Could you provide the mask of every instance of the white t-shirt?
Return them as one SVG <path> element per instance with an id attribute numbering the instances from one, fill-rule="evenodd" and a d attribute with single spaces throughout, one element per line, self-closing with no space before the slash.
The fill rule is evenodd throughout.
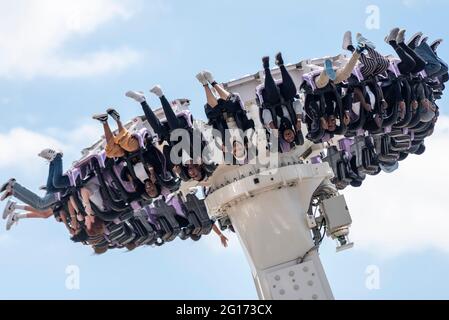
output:
<path id="1" fill-rule="evenodd" d="M 89 191 L 91 195 L 89 199 L 102 211 L 105 211 L 104 201 L 103 200 L 100 191 L 100 185 L 98 179 L 99 178 L 93 178 L 86 184 L 85 188 Z"/>
<path id="2" fill-rule="evenodd" d="M 352 109 L 353 113 L 357 115 L 358 116 L 360 116 L 360 112 L 361 104 L 360 102 L 357 102 L 352 104 Z"/>
<path id="3" fill-rule="evenodd" d="M 264 123 L 267 127 L 272 121 L 273 123 L 273 118 L 271 113 L 269 109 L 264 109 L 262 115 L 264 122 Z M 296 115 L 301 115 L 303 111 L 303 107 L 300 101 L 296 100 L 293 104 L 294 112 L 295 110 Z M 284 118 L 285 117 L 290 120 L 293 124 L 296 123 L 296 119 L 290 119 L 290 116 L 287 107 L 283 105 L 282 108 Z M 281 118 L 277 117 L 278 123 L 280 123 Z"/>
<path id="4" fill-rule="evenodd" d="M 137 178 L 143 183 L 147 180 L 150 179 L 144 167 L 143 163 L 140 162 L 135 165 L 134 166 L 134 170 Z"/>
<path id="5" fill-rule="evenodd" d="M 370 101 L 369 102 L 367 100 L 367 103 L 371 103 L 370 104 L 373 108 L 376 102 L 375 96 L 373 92 L 371 91 L 369 87 L 366 87 L 367 92 L 369 96 Z"/>

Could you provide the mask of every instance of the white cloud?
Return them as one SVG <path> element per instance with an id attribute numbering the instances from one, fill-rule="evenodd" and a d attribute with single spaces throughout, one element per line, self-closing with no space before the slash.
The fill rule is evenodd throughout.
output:
<path id="1" fill-rule="evenodd" d="M 76 77 L 101 74 L 110 71 L 120 70 L 139 59 L 140 53 L 126 47 L 114 48 L 109 51 L 100 51 L 88 52 L 75 56 L 68 53 L 63 50 L 64 45 L 70 40 L 78 40 L 84 36 L 92 33 L 104 24 L 120 19 L 125 20 L 129 19 L 134 13 L 128 9 L 131 0 L 120 1 L 112 0 L 27 0 L 19 0 L 17 1 L 0 1 L 0 62 L 0 76 L 9 77 L 22 77 L 31 78 L 37 76 Z"/>
<path id="2" fill-rule="evenodd" d="M 410 7 L 411 8 L 416 6 L 419 2 L 420 1 L 414 0 L 402 0 L 402 4 L 407 7 Z"/>
<path id="3" fill-rule="evenodd" d="M 52 137 L 41 134 L 22 128 L 15 128 L 4 134 L 0 134 L 0 150 L 3 150 L 0 154 L 0 168 L 14 168 L 26 170 L 36 159 L 37 154 L 44 148 L 50 147 L 57 148 L 61 148 L 63 144 Z"/>
<path id="4" fill-rule="evenodd" d="M 102 133 L 100 126 L 97 126 L 93 125 L 83 125 L 72 130 L 63 131 L 59 130 L 49 129 L 47 134 L 38 133 L 21 127 L 11 129 L 8 133 L 0 134 L 0 150 L 4 150 L 0 154 L 0 170 L 17 172 L 22 170 L 26 174 L 42 167 L 42 162 L 38 160 L 37 155 L 43 148 L 55 148 L 64 151 L 66 158 L 74 160 L 79 157 L 81 150 L 98 140 Z"/>
<path id="5" fill-rule="evenodd" d="M 374 177 L 370 177 L 360 189 L 348 189 L 345 193 L 354 222 L 352 229 L 352 238 L 356 243 L 356 250 L 362 250 L 386 257 L 401 254 L 426 250 L 439 250 L 449 253 L 449 216 L 446 180 L 449 176 L 449 167 L 447 163 L 449 156 L 449 117 L 441 116 L 434 135 L 426 140 L 427 152 L 421 156 L 412 156 L 402 162 L 398 171 L 392 174 L 384 174 Z"/>

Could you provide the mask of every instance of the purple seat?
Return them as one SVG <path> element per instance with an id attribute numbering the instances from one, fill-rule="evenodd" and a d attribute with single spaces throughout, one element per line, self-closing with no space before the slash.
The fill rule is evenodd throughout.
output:
<path id="1" fill-rule="evenodd" d="M 193 118 L 192 113 L 188 110 L 184 110 L 175 114 L 179 118 L 181 117 L 185 119 L 187 123 L 188 127 L 192 128 L 193 126 Z M 162 124 L 166 124 L 167 122 L 167 120 L 166 119 L 162 119 L 161 122 Z"/>
<path id="2" fill-rule="evenodd" d="M 314 92 L 317 88 L 315 81 L 315 78 L 321 74 L 322 72 L 322 70 L 315 70 L 313 71 L 312 71 L 303 75 L 302 78 L 312 89 Z"/>
<path id="3" fill-rule="evenodd" d="M 65 175 L 69 177 L 70 182 L 72 186 L 76 186 L 76 181 L 79 179 L 84 180 L 91 175 L 94 170 L 92 162 L 94 159 L 97 161 L 101 168 L 105 168 L 106 156 L 106 151 L 102 151 L 98 154 L 92 154 L 75 164 L 75 166 L 68 170 Z"/>
<path id="4" fill-rule="evenodd" d="M 401 60 L 395 59 L 391 61 L 390 60 L 390 64 L 388 70 L 392 72 L 397 77 L 398 77 L 402 74 L 401 73 L 399 69 L 399 65 L 401 62 Z"/>
<path id="5" fill-rule="evenodd" d="M 322 163 L 322 157 L 320 156 L 315 156 L 317 157 L 312 157 L 310 160 L 312 164 L 317 164 Z"/>
<path id="6" fill-rule="evenodd" d="M 133 138 L 134 137 L 138 140 L 140 148 L 142 148 L 142 149 L 146 147 L 145 141 L 149 138 L 147 137 L 151 137 L 151 135 L 150 131 L 146 128 L 143 128 L 138 131 L 132 134 Z"/>
<path id="7" fill-rule="evenodd" d="M 360 64 L 358 65 L 353 69 L 352 74 L 357 78 L 359 82 L 363 82 L 361 81 L 365 80 L 361 70 L 363 68 L 363 64 Z"/>
<path id="8" fill-rule="evenodd" d="M 353 141 L 352 139 L 344 138 L 339 141 L 339 146 L 341 151 L 344 151 L 348 153 L 351 153 L 351 147 L 353 143 Z"/>
<path id="9" fill-rule="evenodd" d="M 132 193 L 136 191 L 135 188 L 134 184 L 132 182 L 126 181 L 122 179 L 121 174 L 126 164 L 123 162 L 118 163 L 120 164 L 114 165 L 113 169 L 116 176 L 124 188 L 128 193 Z"/>

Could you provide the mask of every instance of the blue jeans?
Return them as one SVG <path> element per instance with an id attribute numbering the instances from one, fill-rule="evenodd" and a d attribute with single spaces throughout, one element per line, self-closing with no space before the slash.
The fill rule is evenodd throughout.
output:
<path id="1" fill-rule="evenodd" d="M 40 197 L 31 191 L 17 183 L 14 183 L 13 188 L 13 196 L 19 200 L 23 202 L 40 211 L 44 211 L 48 209 L 58 202 L 60 198 L 58 193 L 47 193 L 44 197 Z"/>
<path id="2" fill-rule="evenodd" d="M 421 43 L 415 50 L 417 54 L 423 58 L 425 60 L 426 64 L 425 70 L 428 76 L 431 77 L 436 77 L 440 76 L 445 73 L 441 70 L 442 66 L 438 58 L 431 48 L 427 43 Z"/>
<path id="3" fill-rule="evenodd" d="M 33 207 L 38 210 L 46 210 L 60 200 L 58 192 L 67 188 L 70 187 L 70 181 L 68 177 L 63 175 L 63 168 L 62 157 L 61 155 L 57 155 L 54 160 L 50 163 L 49 168 L 49 172 L 46 185 L 47 193 L 44 197 L 40 197 L 28 189 L 17 183 L 13 184 L 13 193 L 16 198 L 25 203 Z"/>
<path id="4" fill-rule="evenodd" d="M 47 189 L 50 180 L 52 184 L 51 189 L 54 190 L 58 191 L 66 189 L 71 186 L 70 181 L 68 177 L 63 175 L 63 168 L 62 155 L 58 154 L 55 158 L 50 164 L 48 181 L 47 182 Z M 47 191 L 49 191 L 48 188 Z"/>
<path id="5" fill-rule="evenodd" d="M 440 64 L 441 64 L 441 68 L 439 72 L 439 75 L 437 76 L 441 77 L 445 74 L 447 74 L 449 70 L 448 65 L 448 64 L 439 57 L 437 55 L 437 58 Z"/>

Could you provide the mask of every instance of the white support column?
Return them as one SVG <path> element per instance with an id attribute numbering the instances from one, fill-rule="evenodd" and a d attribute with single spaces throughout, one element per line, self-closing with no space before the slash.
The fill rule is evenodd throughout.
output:
<path id="1" fill-rule="evenodd" d="M 277 169 L 265 169 L 250 165 L 236 169 L 219 171 L 213 176 L 212 191 L 208 196 L 206 202 L 211 215 L 217 217 L 229 216 L 248 259 L 259 295 L 261 299 L 334 299 L 331 290 L 316 250 L 312 250 L 314 244 L 307 222 L 306 215 L 314 192 L 324 180 L 334 176 L 328 164 L 305 165 L 298 162 L 288 164 L 284 160 Z"/>

